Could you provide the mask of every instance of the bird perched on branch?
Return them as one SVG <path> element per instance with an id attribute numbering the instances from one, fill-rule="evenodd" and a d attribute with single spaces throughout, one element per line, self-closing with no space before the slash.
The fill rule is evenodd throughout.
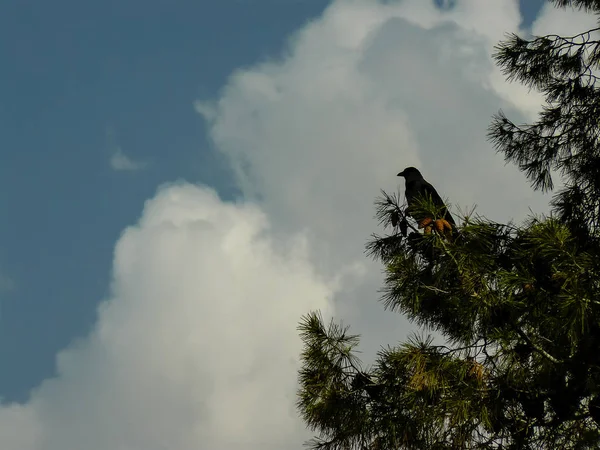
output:
<path id="1" fill-rule="evenodd" d="M 419 170 L 414 167 L 408 167 L 397 175 L 405 178 L 405 194 L 408 206 L 408 211 L 411 216 L 419 223 L 419 227 L 430 231 L 432 229 L 427 227 L 433 222 L 440 232 L 439 227 L 444 226 L 443 221 L 446 221 L 453 230 L 456 226 L 454 219 L 448 211 L 444 202 L 433 186 L 425 180 Z M 432 217 L 415 217 L 413 212 L 410 214 L 414 206 L 416 201 L 419 197 L 424 198 L 430 197 L 434 205 L 441 208 L 441 216 L 434 222 Z"/>

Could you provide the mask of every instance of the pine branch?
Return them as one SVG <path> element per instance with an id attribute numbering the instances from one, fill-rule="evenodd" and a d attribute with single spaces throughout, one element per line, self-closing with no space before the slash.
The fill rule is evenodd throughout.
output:
<path id="1" fill-rule="evenodd" d="M 534 343 L 527 335 L 524 331 L 517 326 L 514 326 L 515 331 L 533 348 L 547 359 L 552 362 L 556 364 L 560 364 L 564 362 L 554 357 L 547 352 L 541 347 Z"/>

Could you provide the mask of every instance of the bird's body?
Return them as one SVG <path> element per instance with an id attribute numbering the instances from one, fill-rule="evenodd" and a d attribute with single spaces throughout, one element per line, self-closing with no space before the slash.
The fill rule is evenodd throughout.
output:
<path id="1" fill-rule="evenodd" d="M 424 179 L 419 170 L 413 167 L 408 167 L 397 175 L 405 178 L 405 194 L 409 210 L 415 203 L 418 198 L 425 198 L 430 197 L 435 206 L 441 207 L 443 218 L 451 224 L 454 229 L 455 225 L 455 222 L 452 216 L 447 210 L 445 203 L 432 185 Z M 417 221 L 421 221 L 423 218 L 414 217 Z"/>

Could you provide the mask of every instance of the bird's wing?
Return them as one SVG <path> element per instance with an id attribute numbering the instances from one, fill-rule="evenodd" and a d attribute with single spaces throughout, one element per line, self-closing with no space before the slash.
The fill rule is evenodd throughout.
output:
<path id="1" fill-rule="evenodd" d="M 433 202 L 437 206 L 445 206 L 444 202 L 436 190 L 431 184 L 424 180 L 422 180 L 419 187 L 419 194 L 423 196 L 430 196 Z"/>
<path id="2" fill-rule="evenodd" d="M 443 200 L 432 185 L 426 181 L 422 180 L 419 186 L 419 194 L 425 196 L 430 196 L 433 202 L 437 206 L 444 206 L 444 216 L 447 221 L 453 225 L 455 225 L 455 221 L 449 212 Z"/>

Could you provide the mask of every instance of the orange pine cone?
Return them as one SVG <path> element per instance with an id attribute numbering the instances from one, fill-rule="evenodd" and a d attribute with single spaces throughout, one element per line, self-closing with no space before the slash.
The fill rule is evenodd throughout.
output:
<path id="1" fill-rule="evenodd" d="M 424 228 L 431 224 L 431 223 L 433 220 L 432 218 L 428 217 L 424 219 L 419 223 L 419 228 Z"/>
<path id="2" fill-rule="evenodd" d="M 436 231 L 440 233 L 441 234 L 443 234 L 444 228 L 444 220 L 442 219 L 436 219 L 434 223 Z"/>

